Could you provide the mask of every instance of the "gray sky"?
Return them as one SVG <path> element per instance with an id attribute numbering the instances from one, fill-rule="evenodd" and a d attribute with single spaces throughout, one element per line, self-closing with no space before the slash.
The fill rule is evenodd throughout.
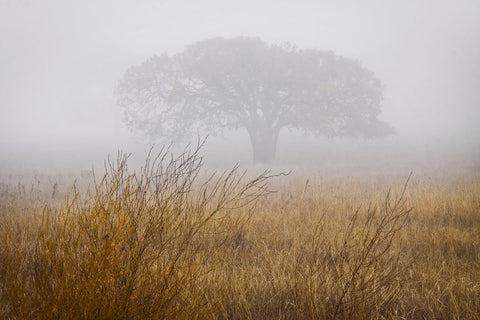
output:
<path id="1" fill-rule="evenodd" d="M 479 141 L 480 96 L 480 1 L 465 0 L 437 1 L 341 1 L 286 0 L 250 1 L 207 0 L 203 1 L 121 0 L 74 1 L 60 0 L 0 0 L 0 146 L 16 145 L 28 142 L 53 142 L 83 139 L 111 139 L 117 135 L 128 136 L 121 122 L 121 114 L 113 95 L 114 86 L 128 67 L 142 62 L 150 56 L 163 52 L 176 53 L 192 42 L 216 36 L 258 36 L 269 42 L 290 42 L 300 47 L 331 50 L 340 55 L 360 60 L 379 77 L 386 86 L 382 118 L 394 126 L 401 135 L 413 135 L 473 137 Z"/>

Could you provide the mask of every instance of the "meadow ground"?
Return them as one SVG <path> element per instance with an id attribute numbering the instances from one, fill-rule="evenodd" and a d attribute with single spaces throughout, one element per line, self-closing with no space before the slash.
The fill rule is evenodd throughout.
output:
<path id="1" fill-rule="evenodd" d="M 107 165 L 105 176 L 92 177 L 88 170 L 76 176 L 33 175 L 19 182 L 15 175 L 5 178 L 0 188 L 0 318 L 7 319 L 480 319 L 480 178 L 474 174 L 447 176 L 420 176 L 404 174 L 378 177 L 340 177 L 322 178 L 317 175 L 244 174 L 238 168 L 213 176 L 204 172 L 198 150 L 172 158 L 166 153 L 150 157 L 142 169 L 132 172 L 127 169 L 127 158 L 121 155 Z"/>

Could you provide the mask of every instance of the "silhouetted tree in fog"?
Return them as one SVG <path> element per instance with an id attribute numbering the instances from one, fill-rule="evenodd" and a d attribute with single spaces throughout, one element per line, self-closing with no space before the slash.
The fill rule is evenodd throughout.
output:
<path id="1" fill-rule="evenodd" d="M 129 128 L 154 138 L 183 139 L 192 134 L 205 133 L 216 133 L 226 128 L 245 128 L 249 134 L 253 150 L 254 161 L 269 161 L 274 159 L 280 130 L 285 127 L 291 127 L 327 136 L 343 135 L 373 137 L 391 133 L 393 129 L 377 118 L 382 100 L 382 85 L 373 73 L 354 60 L 337 56 L 331 52 L 314 50 L 301 50 L 290 45 L 269 45 L 257 38 L 240 37 L 231 39 L 216 38 L 191 44 L 182 52 L 170 57 L 166 54 L 152 57 L 140 65 L 129 68 L 119 83 L 116 91 L 119 105 L 124 109 L 125 121 Z"/>

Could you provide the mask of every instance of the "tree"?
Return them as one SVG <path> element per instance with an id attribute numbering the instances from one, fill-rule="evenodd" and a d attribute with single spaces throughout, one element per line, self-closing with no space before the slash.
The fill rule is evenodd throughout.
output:
<path id="1" fill-rule="evenodd" d="M 116 92 L 118 103 L 124 110 L 125 122 L 129 128 L 153 138 L 160 137 L 176 140 L 185 138 L 194 133 L 217 133 L 226 128 L 245 128 L 249 134 L 253 150 L 254 161 L 269 161 L 274 159 L 280 130 L 286 126 L 326 136 L 338 136 L 342 135 L 371 137 L 384 135 L 393 132 L 392 128 L 377 118 L 380 111 L 383 87 L 377 78 L 357 61 L 337 56 L 333 52 L 314 50 L 301 50 L 288 44 L 280 45 L 270 45 L 257 38 L 240 37 L 231 39 L 216 38 L 191 44 L 182 52 L 172 56 L 165 54 L 154 56 L 138 66 L 129 68 L 119 83 Z"/>

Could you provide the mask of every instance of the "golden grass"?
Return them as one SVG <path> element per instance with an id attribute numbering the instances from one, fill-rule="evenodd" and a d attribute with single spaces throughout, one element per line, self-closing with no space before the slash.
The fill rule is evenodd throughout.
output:
<path id="1" fill-rule="evenodd" d="M 105 176 L 85 192 L 72 191 L 60 205 L 47 191 L 44 197 L 29 196 L 15 188 L 0 190 L 0 319 L 337 319 L 480 319 L 480 181 L 473 179 L 444 180 L 438 179 L 407 180 L 382 182 L 342 179 L 327 182 L 296 179 L 291 176 L 273 178 L 265 173 L 249 180 L 236 169 L 217 176 L 201 177 L 202 162 L 197 149 L 173 159 L 164 149 L 157 158 L 150 156 L 143 168 L 135 173 L 128 173 L 126 156 L 119 155 L 117 162 L 107 162 Z M 270 194 L 267 183 L 277 192 Z"/>

